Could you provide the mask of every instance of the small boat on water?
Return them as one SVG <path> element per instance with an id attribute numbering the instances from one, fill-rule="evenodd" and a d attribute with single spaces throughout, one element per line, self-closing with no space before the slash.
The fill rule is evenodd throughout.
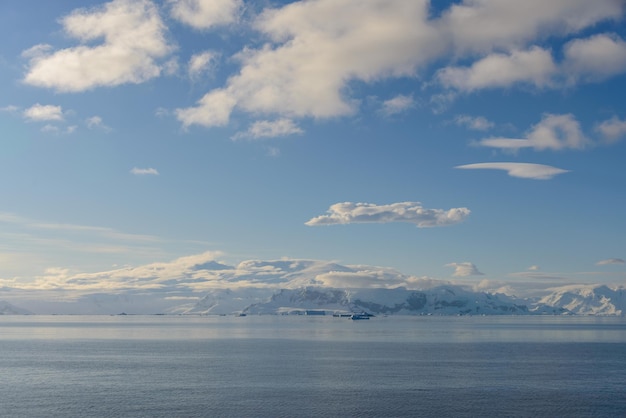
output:
<path id="1" fill-rule="evenodd" d="M 362 314 L 352 314 L 350 317 L 351 320 L 369 320 L 371 316 L 365 313 L 360 313 Z"/>

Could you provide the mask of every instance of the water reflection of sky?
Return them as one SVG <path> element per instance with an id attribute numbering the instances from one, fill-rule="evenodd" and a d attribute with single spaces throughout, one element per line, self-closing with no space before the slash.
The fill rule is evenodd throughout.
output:
<path id="1" fill-rule="evenodd" d="M 481 317 L 412 317 L 408 316 L 378 317 L 365 321 L 352 321 L 346 318 L 321 317 L 251 316 L 244 317 L 224 316 L 189 317 L 171 316 L 0 316 L 0 340 L 49 339 L 85 340 L 102 339 L 151 339 L 155 340 L 218 339 L 239 338 L 371 342 L 460 343 L 497 342 L 583 342 L 626 343 L 626 318 L 614 317 L 499 316 Z"/>

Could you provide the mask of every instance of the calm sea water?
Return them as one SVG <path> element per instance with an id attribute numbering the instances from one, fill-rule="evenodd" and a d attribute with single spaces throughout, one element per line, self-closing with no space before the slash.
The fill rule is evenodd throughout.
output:
<path id="1" fill-rule="evenodd" d="M 328 317 L 179 317 L 143 316 L 85 317 L 50 316 L 0 317 L 0 417 L 441 417 L 617 417 L 626 416 L 626 318 L 556 317 L 391 317 L 360 321 Z"/>

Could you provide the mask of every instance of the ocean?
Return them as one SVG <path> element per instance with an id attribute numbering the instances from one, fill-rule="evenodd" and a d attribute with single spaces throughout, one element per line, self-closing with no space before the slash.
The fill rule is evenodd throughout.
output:
<path id="1" fill-rule="evenodd" d="M 0 417 L 424 417 L 626 417 L 626 318 L 604 317 L 501 316 L 481 317 L 378 317 L 362 321 L 324 316 L 258 316 L 237 317 L 127 316 L 0 316 Z"/>

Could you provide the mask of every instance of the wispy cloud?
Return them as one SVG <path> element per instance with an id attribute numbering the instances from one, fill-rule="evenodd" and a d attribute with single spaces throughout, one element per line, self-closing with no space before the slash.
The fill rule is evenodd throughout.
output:
<path id="1" fill-rule="evenodd" d="M 403 113 L 417 106 L 413 97 L 409 95 L 398 95 L 394 97 L 383 102 L 380 111 L 382 115 L 387 116 L 391 116 Z"/>
<path id="2" fill-rule="evenodd" d="M 482 116 L 459 115 L 454 118 L 454 123 L 460 126 L 463 126 L 469 129 L 473 130 L 484 131 L 488 130 L 494 126 L 494 123 Z"/>
<path id="3" fill-rule="evenodd" d="M 459 277 L 463 277 L 479 275 L 484 275 L 484 273 L 480 272 L 474 264 L 470 262 L 458 262 L 456 263 L 451 263 L 444 265 L 447 267 L 453 267 L 455 270 L 452 276 Z"/>
<path id="4" fill-rule="evenodd" d="M 366 203 L 358 203 L 346 202 L 332 205 L 328 211 L 328 215 L 323 215 L 313 218 L 304 224 L 311 226 L 362 223 L 376 223 L 405 222 L 414 224 L 420 228 L 452 225 L 464 221 L 471 212 L 466 208 L 453 208 L 448 210 L 438 209 L 428 209 L 423 207 L 420 202 L 404 202 L 381 205 Z"/>
<path id="5" fill-rule="evenodd" d="M 611 258 L 603 260 L 597 262 L 596 265 L 621 265 L 626 263 L 623 259 L 619 258 Z"/>
<path id="6" fill-rule="evenodd" d="M 93 116 L 86 119 L 85 120 L 85 125 L 90 129 L 99 129 L 108 132 L 112 130 L 111 128 L 104 123 L 102 118 L 99 116 Z"/>
<path id="7" fill-rule="evenodd" d="M 132 174 L 137 175 L 159 175 L 159 172 L 154 168 L 139 168 L 135 167 L 130 170 L 131 175 Z"/>
<path id="8" fill-rule="evenodd" d="M 190 59 L 188 65 L 188 73 L 190 78 L 194 79 L 200 76 L 209 72 L 212 68 L 219 53 L 212 51 L 205 51 L 194 55 Z"/>
<path id="9" fill-rule="evenodd" d="M 1 107 L 0 110 L 1 112 L 14 113 L 18 112 L 20 109 L 20 107 L 13 105 L 6 105 L 8 106 Z"/>
<path id="10" fill-rule="evenodd" d="M 63 111 L 61 106 L 49 105 L 42 105 L 38 103 L 23 111 L 23 115 L 26 120 L 38 122 L 45 121 L 63 121 Z"/>
<path id="11" fill-rule="evenodd" d="M 75 232 L 96 234 L 104 237 L 122 240 L 147 241 L 158 241 L 158 238 L 148 235 L 143 235 L 122 233 L 111 228 L 62 223 L 43 222 L 31 219 L 10 213 L 4 213 L 0 212 L 0 223 L 18 225 L 33 230 L 48 230 L 66 232 Z"/>
<path id="12" fill-rule="evenodd" d="M 558 115 L 550 114 L 545 114 L 540 122 L 533 126 L 528 133 L 525 138 L 520 139 L 504 138 L 487 138 L 479 141 L 477 145 L 508 150 L 516 150 L 524 148 L 531 148 L 539 151 L 548 149 L 552 150 L 573 149 L 581 149 L 590 144 L 590 142 L 586 137 L 582 131 L 579 123 L 573 115 L 569 114 Z"/>
<path id="13" fill-rule="evenodd" d="M 293 120 L 284 118 L 272 121 L 266 120 L 256 121 L 244 132 L 240 132 L 232 136 L 232 140 L 245 139 L 255 139 L 281 137 L 293 135 L 299 135 L 305 133 Z"/>
<path id="14" fill-rule="evenodd" d="M 66 134 L 68 135 L 74 133 L 78 128 L 78 126 L 74 125 L 72 125 L 68 126 L 63 129 L 58 126 L 49 124 L 45 124 L 41 129 L 41 132 L 52 134 Z"/>
<path id="15" fill-rule="evenodd" d="M 503 162 L 495 162 L 493 163 L 479 163 L 456 166 L 457 169 L 494 169 L 507 171 L 510 176 L 514 177 L 539 180 L 543 180 L 550 179 L 559 174 L 566 173 L 570 171 L 546 165 L 527 163 Z"/>
<path id="16" fill-rule="evenodd" d="M 173 50 L 173 45 L 169 44 L 165 36 L 166 28 L 160 17 L 157 7 L 149 0 L 115 0 L 101 6 L 90 9 L 77 9 L 60 20 L 66 35 L 79 41 L 80 45 L 50 53 L 52 48 L 48 45 L 37 45 L 22 53 L 30 61 L 23 81 L 27 84 L 54 89 L 63 92 L 78 92 L 101 86 L 114 86 L 127 83 L 140 83 L 158 76 L 162 72 L 157 60 L 166 56 Z M 102 44 L 92 45 L 93 41 L 104 38 Z"/>
<path id="17" fill-rule="evenodd" d="M 170 7 L 170 13 L 173 18 L 194 28 L 200 30 L 205 30 L 220 25 L 228 24 L 236 22 L 243 6 L 243 0 L 166 0 Z"/>

